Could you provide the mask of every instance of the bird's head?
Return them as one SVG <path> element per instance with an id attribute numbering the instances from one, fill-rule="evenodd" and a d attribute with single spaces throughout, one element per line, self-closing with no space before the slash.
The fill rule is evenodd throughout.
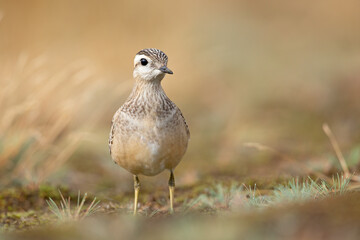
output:
<path id="1" fill-rule="evenodd" d="M 166 54 L 160 50 L 152 48 L 147 48 L 149 49 L 144 49 L 138 52 L 135 57 L 134 62 L 134 68 L 133 75 L 135 79 L 140 79 L 148 81 L 157 80 L 162 80 L 166 74 L 174 74 L 168 67 L 167 69 L 167 64 L 168 58 Z"/>

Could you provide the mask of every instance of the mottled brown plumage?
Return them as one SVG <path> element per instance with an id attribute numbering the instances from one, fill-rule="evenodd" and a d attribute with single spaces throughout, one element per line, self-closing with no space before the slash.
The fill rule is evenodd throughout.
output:
<path id="1" fill-rule="evenodd" d="M 165 169 L 170 170 L 172 180 L 168 182 L 170 187 L 174 187 L 173 171 L 180 161 L 187 148 L 188 142 L 190 135 L 188 127 L 184 118 L 180 110 L 166 95 L 161 85 L 161 81 L 164 77 L 166 72 L 172 74 L 171 70 L 167 68 L 167 56 L 162 51 L 155 49 L 144 49 L 137 53 L 134 62 L 134 72 L 135 84 L 131 94 L 124 104 L 118 110 L 113 117 L 109 140 L 110 153 L 113 160 L 119 165 L 133 174 L 135 182 L 139 185 L 137 175 L 143 175 L 152 176 L 161 172 Z M 136 211 L 136 202 L 134 208 L 134 214 Z M 137 194 L 134 199 L 137 203 Z M 171 199 L 171 211 L 172 209 L 172 197 Z M 135 186 L 135 194 L 137 189 Z"/>

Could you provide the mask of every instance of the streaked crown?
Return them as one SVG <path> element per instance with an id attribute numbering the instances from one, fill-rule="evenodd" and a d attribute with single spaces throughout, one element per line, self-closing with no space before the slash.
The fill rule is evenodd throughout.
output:
<path id="1" fill-rule="evenodd" d="M 164 65 L 167 65 L 168 58 L 166 54 L 162 51 L 158 49 L 152 48 L 149 48 L 141 50 L 135 55 L 144 55 L 149 57 L 153 59 L 158 61 Z"/>

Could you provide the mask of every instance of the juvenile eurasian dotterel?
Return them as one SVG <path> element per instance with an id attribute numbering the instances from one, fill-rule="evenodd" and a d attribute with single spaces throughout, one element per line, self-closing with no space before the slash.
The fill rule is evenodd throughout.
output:
<path id="1" fill-rule="evenodd" d="M 109 140 L 110 153 L 113 160 L 119 165 L 134 175 L 134 188 L 135 192 L 134 207 L 134 215 L 137 211 L 137 205 L 140 186 L 138 175 L 155 176 L 167 168 L 170 172 L 169 186 L 170 200 L 170 212 L 173 212 L 173 202 L 175 182 L 173 171 L 180 161 L 186 151 L 190 134 L 187 124 L 180 110 L 166 95 L 161 85 L 161 81 L 165 76 L 165 74 L 174 74 L 167 66 L 168 58 L 165 53 L 157 49 L 150 48 L 139 51 L 136 55 L 134 61 L 134 68 L 133 75 L 135 82 L 132 92 L 126 101 L 118 110 L 113 117 Z"/>

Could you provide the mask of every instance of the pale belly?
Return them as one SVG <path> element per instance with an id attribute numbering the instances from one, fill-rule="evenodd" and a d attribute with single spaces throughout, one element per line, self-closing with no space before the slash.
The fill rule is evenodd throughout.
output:
<path id="1" fill-rule="evenodd" d="M 165 169 L 174 169 L 180 161 L 186 150 L 188 142 L 188 137 L 186 133 L 184 124 L 179 121 L 159 122 L 155 120 L 144 119 L 144 121 L 128 122 L 117 129 L 113 140 L 112 151 L 112 159 L 119 165 L 133 174 L 140 174 L 150 176 L 158 174 Z"/>

